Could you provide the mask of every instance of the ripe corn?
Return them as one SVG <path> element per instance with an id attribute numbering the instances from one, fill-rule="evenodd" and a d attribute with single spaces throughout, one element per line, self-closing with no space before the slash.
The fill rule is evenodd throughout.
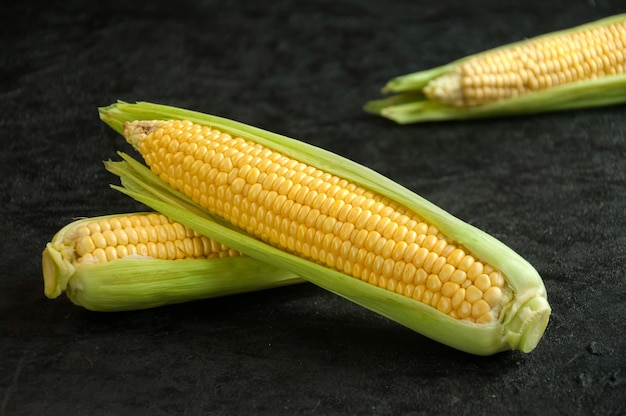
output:
<path id="1" fill-rule="evenodd" d="M 478 259 L 467 249 L 447 239 L 436 227 L 405 207 L 346 180 L 318 169 L 263 146 L 189 121 L 169 120 L 165 121 L 137 121 L 125 124 L 124 136 L 139 150 L 154 173 L 212 213 L 272 245 L 379 287 L 422 302 L 454 318 L 466 319 L 472 322 L 490 323 L 498 318 L 502 302 L 506 303 L 510 295 L 500 271 Z"/>
<path id="2" fill-rule="evenodd" d="M 386 85 L 384 91 L 402 94 L 385 100 L 372 101 L 366 105 L 366 110 L 403 122 L 425 121 L 431 119 L 462 118 L 543 111 L 611 104 L 626 101 L 626 15 L 618 15 L 585 25 L 540 36 L 463 58 L 448 65 L 395 78 Z"/>
<path id="3" fill-rule="evenodd" d="M 255 260 L 202 235 L 163 215 L 155 213 L 136 213 L 87 218 L 77 220 L 62 228 L 47 245 L 42 256 L 42 263 L 45 295 L 49 298 L 55 298 L 65 292 L 73 303 L 92 310 L 105 311 L 133 310 L 278 286 L 299 281 L 294 274 L 282 271 Z"/>
<path id="4" fill-rule="evenodd" d="M 389 180 L 355 163 L 311 146 L 228 120 L 169 107 L 143 103 L 135 105 L 120 103 L 100 110 L 102 119 L 118 131 L 141 153 L 154 175 L 173 189 L 167 200 L 180 192 L 221 220 L 216 222 L 174 207 L 152 192 L 148 184 L 143 191 L 127 172 L 142 170 L 125 155 L 126 165 L 109 165 L 109 169 L 121 177 L 129 195 L 207 235 L 249 255 L 290 270 L 317 284 L 442 342 L 472 353 L 487 354 L 511 348 L 529 351 L 535 347 L 546 327 L 550 311 L 541 279 L 532 267 L 500 242 L 456 218 Z M 150 173 L 138 173 L 135 177 L 150 177 Z M 161 115 L 161 120 L 145 119 Z"/>

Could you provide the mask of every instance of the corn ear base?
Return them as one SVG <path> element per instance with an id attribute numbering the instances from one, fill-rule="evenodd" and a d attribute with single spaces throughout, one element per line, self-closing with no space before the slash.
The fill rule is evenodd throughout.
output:
<path id="1" fill-rule="evenodd" d="M 455 69 L 467 61 L 494 51 L 510 48 L 531 41 L 560 35 L 626 20 L 626 14 L 620 14 L 578 26 L 537 36 L 533 38 L 508 44 L 470 55 L 441 66 L 392 78 L 382 89 L 383 93 L 392 95 L 388 97 L 369 101 L 363 106 L 366 112 L 386 118 L 401 124 L 435 121 L 499 117 L 568 110 L 614 105 L 626 102 L 626 74 L 620 74 L 555 86 L 548 89 L 475 107 L 456 107 L 432 101 L 421 91 L 431 81 Z"/>
<path id="2" fill-rule="evenodd" d="M 66 231 L 75 227 L 82 222 L 93 221 L 92 217 L 74 222 L 62 228 L 46 246 L 42 254 L 42 264 L 45 296 L 51 299 L 57 298 L 64 293 L 74 304 L 93 311 L 108 312 L 146 309 L 165 305 L 268 289 L 303 282 L 299 277 L 285 269 L 278 269 L 266 263 L 245 256 L 209 259 L 162 260 L 149 257 L 131 256 L 100 264 L 76 263 L 71 261 L 71 248 L 63 244 Z M 100 219 L 105 219 L 114 216 L 104 216 Z"/>
<path id="3" fill-rule="evenodd" d="M 148 103 L 130 104 L 120 102 L 100 109 L 101 118 L 120 134 L 124 121 L 160 119 L 186 119 L 196 123 L 208 125 L 235 136 L 242 136 L 334 174 L 345 178 L 400 203 L 419 214 L 446 235 L 464 246 L 503 272 L 514 293 L 514 299 L 506 305 L 500 321 L 492 324 L 474 324 L 451 318 L 426 305 L 358 280 L 339 272 L 275 248 L 220 220 L 198 210 L 188 211 L 172 201 L 178 198 L 179 193 L 171 188 L 154 185 L 161 180 L 142 164 L 122 153 L 123 162 L 107 162 L 107 168 L 122 179 L 123 188 L 114 187 L 135 199 L 201 233 L 241 252 L 279 268 L 289 270 L 315 284 L 437 341 L 463 351 L 479 355 L 488 355 L 512 349 L 528 352 L 535 348 L 546 328 L 551 311 L 543 282 L 535 269 L 506 245 L 484 232 L 464 222 L 391 180 L 355 162 L 305 143 L 227 119 L 172 107 Z"/>

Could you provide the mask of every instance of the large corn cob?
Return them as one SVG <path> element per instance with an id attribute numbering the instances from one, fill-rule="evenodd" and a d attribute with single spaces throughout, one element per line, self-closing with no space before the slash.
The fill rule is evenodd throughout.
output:
<path id="1" fill-rule="evenodd" d="M 490 236 L 450 215 L 397 184 L 353 162 L 303 143 L 232 121 L 175 108 L 144 103 L 134 105 L 119 103 L 101 110 L 102 119 L 125 136 L 140 152 L 149 166 L 163 181 L 158 181 L 129 158 L 125 165 L 109 164 L 109 169 L 121 177 L 131 196 L 203 233 L 249 255 L 290 270 L 317 284 L 448 345 L 477 354 L 489 354 L 511 348 L 529 351 L 535 347 L 546 327 L 550 311 L 542 281 L 534 269 L 510 249 Z M 187 195 L 212 214 L 201 215 L 173 207 L 162 199 L 172 200 L 177 193 L 163 190 L 163 182 Z"/>
<path id="2" fill-rule="evenodd" d="M 551 33 L 465 57 L 447 65 L 394 78 L 388 82 L 382 91 L 399 94 L 386 99 L 371 101 L 366 106 L 366 110 L 389 118 L 402 123 L 458 118 L 480 117 L 556 110 L 614 104 L 626 101 L 626 14 L 615 16 L 565 30 Z"/>
<path id="3" fill-rule="evenodd" d="M 72 222 L 61 229 L 46 246 L 42 258 L 45 295 L 49 298 L 56 298 L 64 292 L 73 303 L 94 311 L 116 311 L 140 309 L 280 286 L 302 281 L 293 274 L 246 256 L 202 235 L 162 215 L 154 213 L 133 213 L 80 219 Z"/>

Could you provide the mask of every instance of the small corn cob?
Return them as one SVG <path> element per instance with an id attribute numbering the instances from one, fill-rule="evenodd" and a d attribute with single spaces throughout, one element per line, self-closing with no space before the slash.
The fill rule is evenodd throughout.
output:
<path id="1" fill-rule="evenodd" d="M 49 298 L 56 298 L 64 292 L 73 303 L 95 311 L 111 311 L 134 310 L 285 285 L 301 281 L 293 274 L 273 267 L 253 259 L 197 233 L 177 222 L 157 213 L 136 213 L 87 218 L 77 220 L 63 227 L 46 246 L 42 256 L 42 263 L 45 295 Z"/>
<path id="2" fill-rule="evenodd" d="M 386 99 L 372 101 L 366 104 L 365 110 L 402 123 L 458 118 L 481 117 L 557 110 L 615 104 L 626 101 L 626 13 L 565 30 L 551 33 L 465 57 L 447 65 L 398 77 L 388 82 L 383 92 L 399 94 Z"/>
<path id="3" fill-rule="evenodd" d="M 146 103 L 132 104 L 119 103 L 100 110 L 101 118 L 139 150 L 153 173 L 125 154 L 123 162 L 108 162 L 108 169 L 122 178 L 123 191 L 139 201 L 218 241 L 277 267 L 287 269 L 318 285 L 392 319 L 438 341 L 471 353 L 485 355 L 508 349 L 533 350 L 546 327 L 550 313 L 542 280 L 532 266 L 499 241 L 470 225 L 463 222 L 390 180 L 344 158 L 292 139 L 229 120 L 175 108 Z M 170 204 L 182 193 L 207 210 L 205 214 L 184 210 Z"/>

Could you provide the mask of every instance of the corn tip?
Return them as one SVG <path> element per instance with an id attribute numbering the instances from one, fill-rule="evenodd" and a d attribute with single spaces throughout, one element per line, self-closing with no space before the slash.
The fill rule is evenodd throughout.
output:
<path id="1" fill-rule="evenodd" d="M 65 289 L 72 272 L 68 267 L 72 267 L 68 263 L 64 261 L 62 254 L 50 243 L 48 243 L 42 254 L 42 267 L 44 283 L 44 292 L 45 296 L 51 299 L 58 298 Z"/>
<path id="2" fill-rule="evenodd" d="M 510 331 L 507 335 L 509 343 L 513 349 L 516 349 L 526 353 L 531 352 L 538 344 L 548 324 L 551 312 L 551 308 L 545 296 L 536 295 L 523 304 L 518 310 L 508 326 Z"/>

